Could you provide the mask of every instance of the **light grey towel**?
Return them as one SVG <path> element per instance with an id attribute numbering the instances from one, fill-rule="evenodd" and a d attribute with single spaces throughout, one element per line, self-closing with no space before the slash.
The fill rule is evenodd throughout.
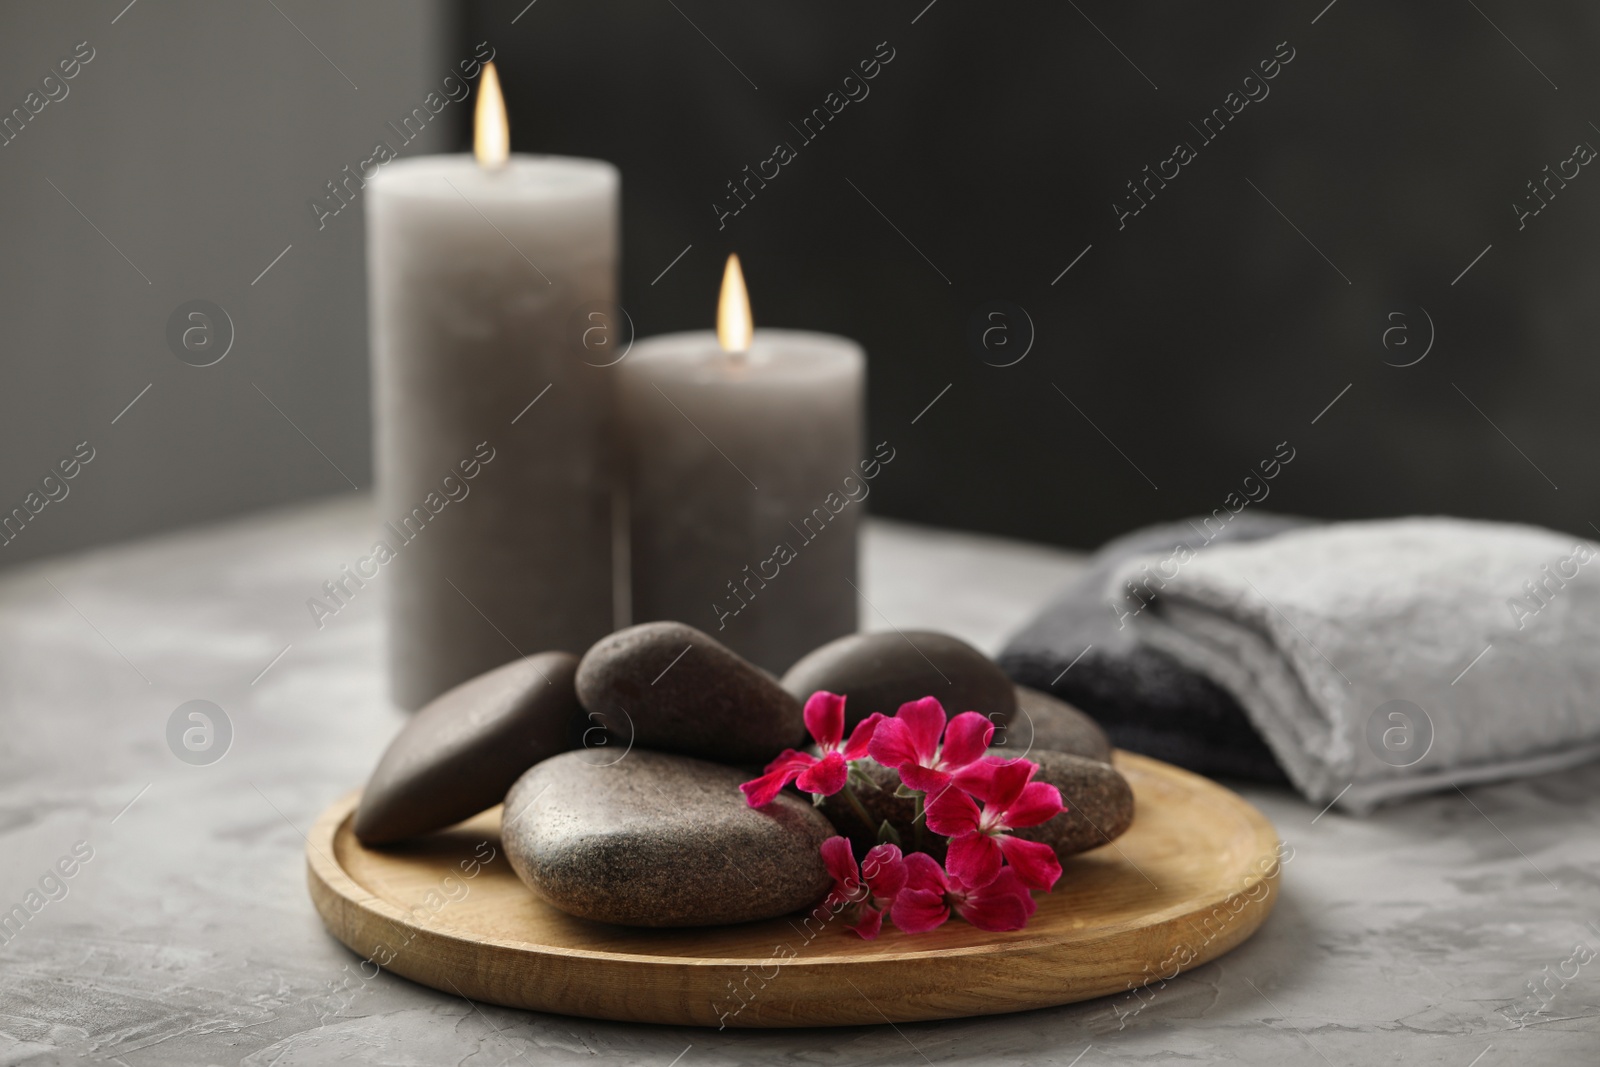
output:
<path id="1" fill-rule="evenodd" d="M 1236 698 L 1299 790 L 1309 799 L 1361 814 L 1387 800 L 1467 783 L 1546 772 L 1600 757 L 1600 549 L 1590 542 L 1539 528 L 1442 517 L 1330 524 L 1247 544 L 1215 544 L 1187 553 L 1148 556 L 1128 562 L 1110 578 L 1107 593 L 1139 638 L 1208 676 Z"/>

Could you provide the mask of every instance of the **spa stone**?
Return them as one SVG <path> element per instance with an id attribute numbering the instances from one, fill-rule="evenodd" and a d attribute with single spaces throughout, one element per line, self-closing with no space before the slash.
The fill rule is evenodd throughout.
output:
<path id="1" fill-rule="evenodd" d="M 801 704 L 767 674 L 702 632 L 679 622 L 651 622 L 621 630 L 595 643 L 579 662 L 576 683 L 579 700 L 595 720 L 605 726 L 621 747 L 635 746 L 731 763 L 762 763 L 796 742 L 804 732 Z"/>
<path id="2" fill-rule="evenodd" d="M 731 924 L 778 916 L 817 904 L 832 883 L 818 849 L 833 832 L 826 818 L 807 801 L 789 794 L 760 810 L 749 808 L 738 786 L 747 776 L 730 767 L 636 748 L 615 764 L 596 763 L 590 750 L 560 754 L 525 773 L 506 797 L 501 837 L 511 867 L 536 895 L 562 911 L 586 919 L 624 925 L 663 927 Z"/>
<path id="3" fill-rule="evenodd" d="M 1029 757 L 1033 750 L 1045 750 L 1070 754 L 1105 763 L 1111 763 L 1112 747 L 1103 729 L 1093 719 L 1066 702 L 1034 689 L 1017 686 L 1018 710 L 1007 725 L 997 730 L 990 749 L 993 754 L 1008 758 Z"/>
<path id="4" fill-rule="evenodd" d="M 987 657 L 965 642 L 945 634 L 921 631 L 893 631 L 846 636 L 819 647 L 792 666 L 783 678 L 783 686 L 801 702 L 818 690 L 846 695 L 847 729 L 876 711 L 890 716 L 904 703 L 930 696 L 937 698 L 951 717 L 965 711 L 978 711 L 999 725 L 1009 720 L 1018 702 L 1010 679 Z"/>
<path id="5" fill-rule="evenodd" d="M 366 786 L 355 815 L 354 833 L 367 846 L 388 843 L 451 826 L 499 803 L 506 789 L 529 767 L 571 747 L 570 740 L 583 715 L 573 687 L 578 658 L 564 652 L 547 652 L 514 661 L 478 676 L 442 694 L 416 713 L 388 746 Z"/>

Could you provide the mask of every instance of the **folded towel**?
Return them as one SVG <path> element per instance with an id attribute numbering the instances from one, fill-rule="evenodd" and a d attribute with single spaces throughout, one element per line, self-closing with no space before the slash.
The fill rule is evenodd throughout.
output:
<path id="1" fill-rule="evenodd" d="M 1331 524 L 1294 531 L 1257 543 L 1212 546 L 1158 566 L 1149 557 L 1123 564 L 1106 581 L 1137 637 L 1211 679 L 1235 697 L 1297 788 L 1310 799 L 1360 813 L 1383 801 L 1460 784 L 1545 772 L 1600 756 L 1600 547 L 1569 536 L 1534 527 L 1436 518 Z"/>
<path id="2" fill-rule="evenodd" d="M 997 661 L 1017 683 L 1053 693 L 1097 719 L 1116 747 L 1140 752 L 1204 774 L 1284 782 L 1285 775 L 1235 699 L 1205 675 L 1187 667 L 1166 652 L 1141 644 L 1105 594 L 1108 579 L 1127 561 L 1159 553 L 1157 561 L 1180 552 L 1197 552 L 1209 545 L 1260 540 L 1309 525 L 1310 521 L 1249 508 L 1147 527 L 1106 543 L 1089 561 L 1088 569 L 1008 642 Z"/>

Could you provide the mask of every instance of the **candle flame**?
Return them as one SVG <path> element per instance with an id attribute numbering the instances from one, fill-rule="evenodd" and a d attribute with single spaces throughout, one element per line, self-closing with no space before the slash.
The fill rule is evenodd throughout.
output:
<path id="1" fill-rule="evenodd" d="M 717 324 L 718 341 L 723 351 L 743 353 L 749 349 L 753 331 L 752 314 L 747 291 L 737 254 L 730 254 L 726 264 L 718 303 Z"/>
<path id="2" fill-rule="evenodd" d="M 503 167 L 509 158 L 509 131 L 506 110 L 495 66 L 492 61 L 484 64 L 480 79 L 479 92 L 476 103 L 474 129 L 474 155 L 480 166 L 491 169 Z"/>

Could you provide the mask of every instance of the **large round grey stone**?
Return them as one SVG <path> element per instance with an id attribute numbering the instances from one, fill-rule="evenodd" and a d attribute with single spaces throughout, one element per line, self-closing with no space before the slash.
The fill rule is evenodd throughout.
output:
<path id="1" fill-rule="evenodd" d="M 581 658 L 575 683 L 581 704 L 615 736 L 618 743 L 732 763 L 761 764 L 804 736 L 802 706 L 769 675 L 702 632 L 679 622 L 653 622 L 626 628 L 599 641 Z"/>
<path id="2" fill-rule="evenodd" d="M 846 695 L 847 729 L 875 712 L 892 716 L 902 704 L 930 696 L 937 698 L 951 717 L 966 711 L 977 711 L 999 724 L 1009 721 L 1018 702 L 1012 682 L 993 662 L 969 644 L 949 635 L 922 631 L 893 631 L 845 636 L 819 647 L 794 664 L 783 678 L 783 687 L 802 702 L 817 690 Z"/>
<path id="3" fill-rule="evenodd" d="M 832 884 L 818 849 L 834 833 L 827 819 L 808 802 L 787 794 L 763 809 L 750 809 L 738 787 L 747 776 L 727 766 L 636 748 L 615 764 L 598 764 L 589 752 L 568 752 L 530 769 L 506 796 L 502 828 L 504 852 L 516 873 L 537 895 L 555 907 L 582 918 L 617 924 L 658 927 L 730 924 L 778 916 L 816 905 Z"/>
<path id="4" fill-rule="evenodd" d="M 365 845 L 383 844 L 442 829 L 498 804 L 508 787 L 529 767 L 568 748 L 583 719 L 573 686 L 578 658 L 565 652 L 548 652 L 517 660 L 476 677 L 444 693 L 414 714 L 387 748 L 367 784 L 355 814 L 354 833 Z"/>

